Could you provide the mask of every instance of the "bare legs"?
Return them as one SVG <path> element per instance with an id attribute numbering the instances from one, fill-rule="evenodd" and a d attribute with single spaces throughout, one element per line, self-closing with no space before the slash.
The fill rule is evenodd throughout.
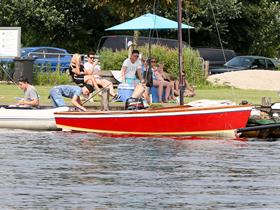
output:
<path id="1" fill-rule="evenodd" d="M 104 88 L 107 87 L 105 88 L 109 88 L 109 93 L 112 97 L 116 96 L 116 93 L 114 91 L 112 82 L 109 81 L 105 79 L 100 78 L 96 78 L 96 83 Z"/>
<path id="2" fill-rule="evenodd" d="M 165 87 L 165 100 L 167 103 L 170 93 L 170 91 L 171 87 L 169 82 L 162 80 L 154 80 L 153 83 L 154 86 L 158 88 L 158 94 L 159 102 L 163 102 L 162 101 L 163 88 Z"/>
<path id="3" fill-rule="evenodd" d="M 184 93 L 184 96 L 188 97 L 192 97 L 195 96 L 195 92 L 193 87 L 189 84 L 187 80 L 185 80 L 185 85 L 186 85 Z M 175 82 L 174 94 L 175 96 L 179 96 L 180 92 L 179 86 L 179 82 L 177 79 Z"/>
<path id="4" fill-rule="evenodd" d="M 99 90 L 99 88 L 94 77 L 91 75 L 85 75 L 84 77 L 84 81 L 86 84 L 90 84 L 91 85 L 97 90 Z"/>

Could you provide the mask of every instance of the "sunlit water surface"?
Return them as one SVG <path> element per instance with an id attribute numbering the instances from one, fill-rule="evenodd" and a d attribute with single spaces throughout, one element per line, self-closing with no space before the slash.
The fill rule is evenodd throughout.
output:
<path id="1" fill-rule="evenodd" d="M 176 140 L 168 138 L 119 138 L 101 137 L 95 134 L 79 133 L 18 131 L 12 130 L 0 130 L 0 209 L 123 209 L 248 209 L 280 209 L 280 141 L 247 141 L 225 140 Z"/>

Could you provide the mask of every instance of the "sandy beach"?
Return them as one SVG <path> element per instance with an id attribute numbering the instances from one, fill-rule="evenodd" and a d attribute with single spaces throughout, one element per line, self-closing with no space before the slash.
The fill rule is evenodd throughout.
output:
<path id="1" fill-rule="evenodd" d="M 214 84 L 221 85 L 226 85 L 231 86 L 242 89 L 266 90 L 276 91 L 280 91 L 280 71 L 258 70 L 244 70 L 242 71 L 238 71 L 211 75 L 206 79 L 210 82 Z"/>

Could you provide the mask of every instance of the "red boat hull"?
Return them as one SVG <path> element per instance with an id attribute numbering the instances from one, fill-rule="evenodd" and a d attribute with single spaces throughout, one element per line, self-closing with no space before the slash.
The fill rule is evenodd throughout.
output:
<path id="1" fill-rule="evenodd" d="M 55 113 L 55 118 L 57 127 L 68 130 L 83 131 L 110 134 L 156 135 L 205 135 L 231 133 L 236 129 L 245 127 L 251 112 L 251 107 L 245 106 L 230 106 L 226 107 L 204 108 L 177 107 L 149 110 L 117 112 L 65 112 Z"/>

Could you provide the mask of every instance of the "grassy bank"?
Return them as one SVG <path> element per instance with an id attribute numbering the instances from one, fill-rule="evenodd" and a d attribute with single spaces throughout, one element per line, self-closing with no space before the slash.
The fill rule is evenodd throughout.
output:
<path id="1" fill-rule="evenodd" d="M 249 90 L 245 90 L 229 88 L 207 88 L 202 89 L 196 89 L 196 96 L 192 98 L 185 98 L 185 102 L 188 102 L 196 100 L 205 99 L 209 99 L 216 100 L 225 99 L 233 101 L 239 104 L 242 100 L 246 100 L 253 104 L 260 104 L 262 97 L 270 97 L 272 102 L 276 102 L 280 101 L 280 99 L 276 91 L 269 91 Z M 0 92 L 0 104 L 12 104 L 16 103 L 15 97 L 22 97 L 24 92 L 16 86 L 12 84 L 8 85 L 1 84 L 0 87 L 1 91 Z M 53 86 L 36 86 L 40 96 L 40 101 L 42 105 L 51 105 L 49 98 L 48 100 L 49 91 Z"/>

